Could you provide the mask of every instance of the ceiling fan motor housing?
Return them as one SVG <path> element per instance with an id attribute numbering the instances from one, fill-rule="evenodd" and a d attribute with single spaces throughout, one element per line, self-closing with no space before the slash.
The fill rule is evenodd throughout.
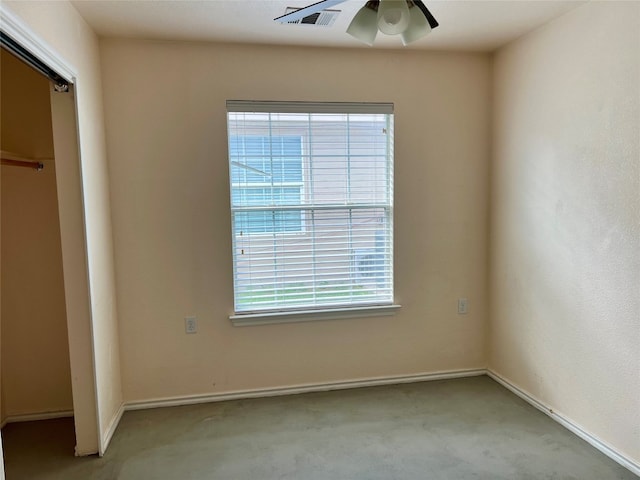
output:
<path id="1" fill-rule="evenodd" d="M 369 0 L 356 14 L 346 31 L 350 35 L 368 45 L 373 45 L 377 34 L 378 30 L 388 35 L 400 35 L 403 45 L 407 45 L 423 37 L 439 25 L 437 21 L 421 0 Z M 286 14 L 274 20 L 285 23 L 323 25 L 330 26 L 339 12 L 324 10 L 347 0 L 323 0 L 302 8 L 287 8 Z M 333 18 L 323 18 L 323 14 L 329 14 L 334 13 Z"/>

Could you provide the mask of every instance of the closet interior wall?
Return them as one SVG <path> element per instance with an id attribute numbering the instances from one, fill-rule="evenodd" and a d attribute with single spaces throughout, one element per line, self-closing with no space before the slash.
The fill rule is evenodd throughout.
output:
<path id="1" fill-rule="evenodd" d="M 30 168 L 8 165 L 1 166 L 1 323 L 1 422 L 25 416 L 56 413 L 69 415 L 73 410 L 60 235 L 50 102 L 49 81 L 3 49 L 1 55 L 1 96 L 0 147 L 3 157 L 13 157 L 42 162 L 45 168 L 40 171 Z"/>

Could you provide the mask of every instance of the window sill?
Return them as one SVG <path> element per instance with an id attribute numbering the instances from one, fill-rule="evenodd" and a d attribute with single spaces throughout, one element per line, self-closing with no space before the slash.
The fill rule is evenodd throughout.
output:
<path id="1" fill-rule="evenodd" d="M 291 323 L 326 320 L 386 316 L 393 316 L 402 305 L 392 305 L 370 306 L 327 309 L 321 310 L 305 310 L 285 312 L 277 312 L 231 315 L 229 318 L 234 326 L 249 326 L 284 323 Z"/>

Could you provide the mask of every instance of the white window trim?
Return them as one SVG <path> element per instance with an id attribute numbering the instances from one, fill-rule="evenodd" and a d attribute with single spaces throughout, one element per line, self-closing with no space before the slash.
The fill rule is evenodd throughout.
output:
<path id="1" fill-rule="evenodd" d="M 273 312 L 267 312 L 248 314 L 235 314 L 228 316 L 234 326 L 238 327 L 285 323 L 293 323 L 326 320 L 330 320 L 371 317 L 392 316 L 402 307 L 396 303 L 391 305 L 342 307 L 338 308 L 311 310 L 300 310 Z"/>

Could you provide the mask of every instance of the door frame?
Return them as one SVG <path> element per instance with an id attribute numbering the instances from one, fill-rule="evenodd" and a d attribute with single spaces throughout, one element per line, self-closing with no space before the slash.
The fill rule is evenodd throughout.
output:
<path id="1" fill-rule="evenodd" d="M 63 138 L 63 154 L 56 162 L 56 181 L 58 193 L 59 215 L 61 233 L 63 270 L 65 289 L 65 303 L 67 311 L 67 320 L 76 442 L 75 455 L 82 456 L 98 453 L 102 455 L 106 447 L 100 432 L 94 337 L 87 242 L 86 221 L 87 211 L 84 202 L 80 139 L 78 125 L 77 90 L 82 83 L 78 70 L 6 7 L 0 2 L 0 29 L 23 47 L 70 83 L 70 93 L 52 93 L 52 121 L 54 129 L 54 149 L 57 158 L 56 137 Z M 53 95 L 67 95 L 66 101 Z"/>

